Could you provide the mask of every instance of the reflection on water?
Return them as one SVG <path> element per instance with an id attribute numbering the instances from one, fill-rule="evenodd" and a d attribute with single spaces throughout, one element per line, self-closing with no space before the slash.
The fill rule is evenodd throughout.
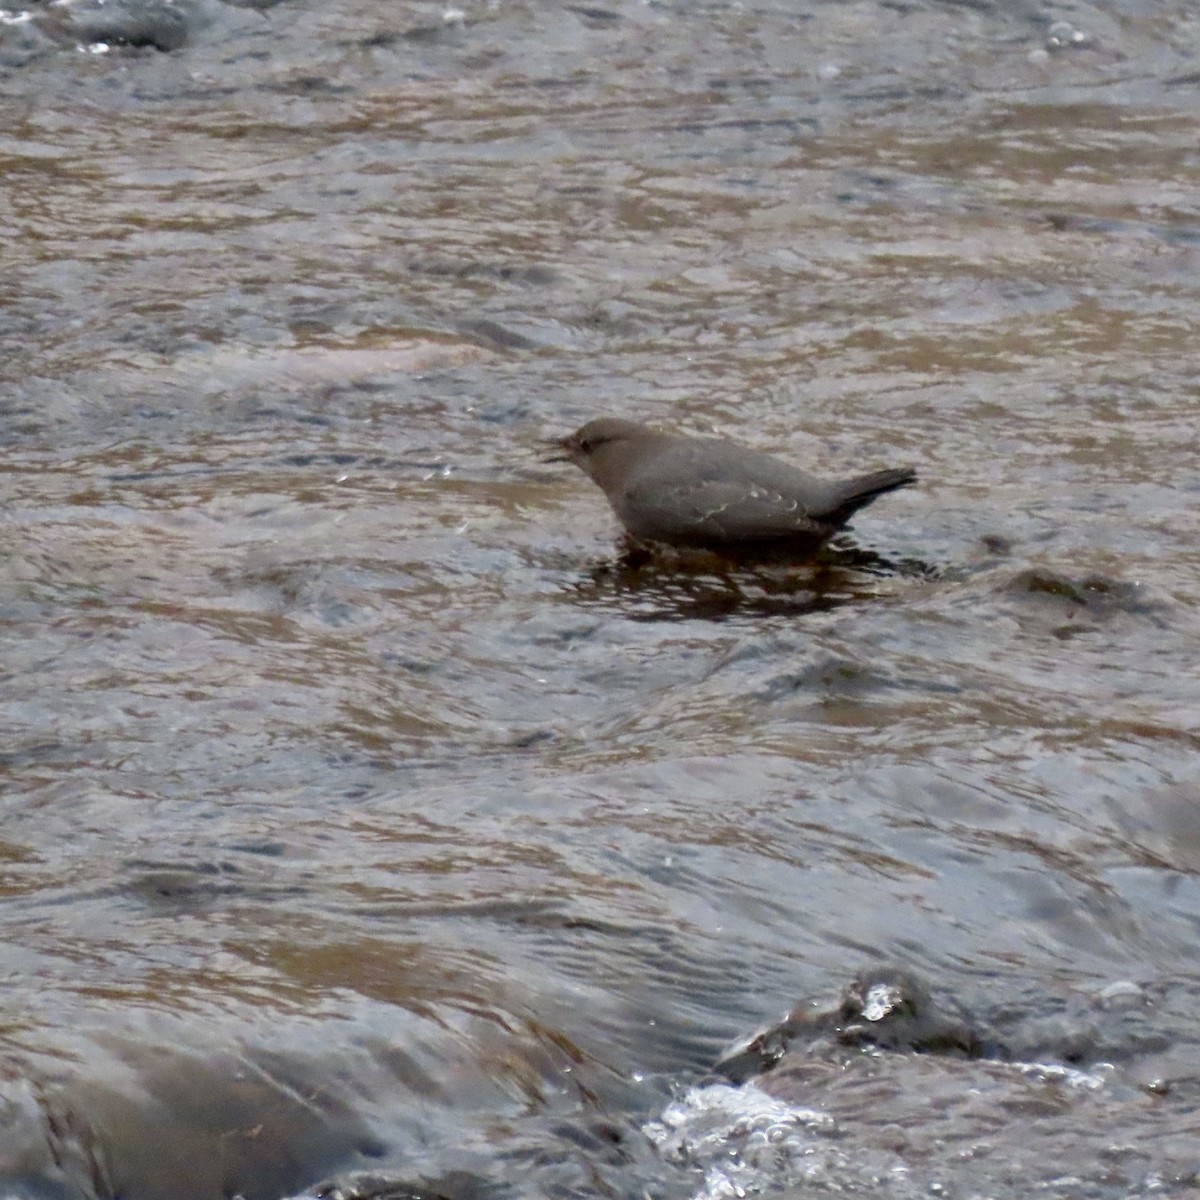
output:
<path id="1" fill-rule="evenodd" d="M 631 545 L 616 559 L 591 566 L 585 578 L 571 583 L 571 597 L 584 606 L 611 608 L 633 621 L 688 620 L 719 621 L 735 617 L 795 617 L 830 611 L 851 603 L 866 602 L 880 594 L 869 581 L 894 575 L 936 579 L 938 570 L 916 558 L 893 560 L 844 540 L 840 545 L 826 547 L 812 563 L 789 566 L 727 563 L 714 555 L 669 553 Z"/>
<path id="2" fill-rule="evenodd" d="M 799 1111 L 821 1111 L 838 1127 L 780 1147 L 820 1155 L 823 1185 L 898 1195 L 1009 1189 L 1077 1197 L 1186 1192 L 1200 1061 L 1194 1021 L 1200 559 L 1195 534 L 1200 24 L 1184 5 L 842 4 L 381 5 L 360 0 L 184 7 L 79 0 L 0 17 L 4 272 L 0 282 L 2 728 L 0 1181 L 13 1196 L 197 1200 L 335 1189 L 390 1196 L 693 1196 L 705 1179 L 649 1136 L 735 1039 L 877 956 L 899 961 L 1023 1039 L 1027 1063 L 1095 1069 L 1103 1085 L 1082 1095 L 1003 1064 L 906 1057 L 792 1065 L 794 1092 L 705 1126 L 706 1172 Z M 737 565 L 610 553 L 614 523 L 577 480 L 532 468 L 530 447 L 603 411 L 737 439 L 836 479 L 863 462 L 913 462 L 922 480 L 811 564 Z M 786 1175 L 768 1147 L 736 1181 L 763 1190 Z"/>

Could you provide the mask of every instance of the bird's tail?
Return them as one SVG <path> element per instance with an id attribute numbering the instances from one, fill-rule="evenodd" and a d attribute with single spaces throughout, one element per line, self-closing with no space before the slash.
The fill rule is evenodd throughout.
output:
<path id="1" fill-rule="evenodd" d="M 834 511 L 839 523 L 844 523 L 857 511 L 870 503 L 879 496 L 897 489 L 914 484 L 917 480 L 917 471 L 912 468 L 896 468 L 874 472 L 851 479 L 841 485 Z"/>

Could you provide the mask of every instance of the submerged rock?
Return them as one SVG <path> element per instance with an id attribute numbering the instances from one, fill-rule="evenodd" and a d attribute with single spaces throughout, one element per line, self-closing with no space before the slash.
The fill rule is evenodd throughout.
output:
<path id="1" fill-rule="evenodd" d="M 1142 613 L 1151 610 L 1143 584 L 1110 578 L 1099 575 L 1089 575 L 1079 579 L 1041 568 L 1033 568 L 1021 572 L 1010 580 L 1002 589 L 1005 594 L 1022 599 L 1042 600 L 1069 609 L 1082 610 L 1094 616 L 1103 616 L 1116 613 Z"/>

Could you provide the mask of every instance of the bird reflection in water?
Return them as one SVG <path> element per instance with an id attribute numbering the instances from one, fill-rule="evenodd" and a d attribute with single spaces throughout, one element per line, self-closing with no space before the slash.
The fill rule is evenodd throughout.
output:
<path id="1" fill-rule="evenodd" d="M 775 563 L 737 560 L 708 553 L 672 551 L 625 538 L 618 557 L 594 563 L 570 585 L 574 598 L 585 605 L 605 608 L 618 607 L 630 619 L 644 621 L 699 620 L 717 621 L 743 617 L 802 616 L 874 600 L 880 595 L 875 581 L 884 577 L 937 578 L 939 569 L 915 558 L 889 558 L 843 538 L 826 545 L 808 562 Z"/>

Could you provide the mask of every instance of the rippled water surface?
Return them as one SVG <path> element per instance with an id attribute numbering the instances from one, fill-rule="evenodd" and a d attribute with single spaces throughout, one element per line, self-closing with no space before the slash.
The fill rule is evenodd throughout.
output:
<path id="1" fill-rule="evenodd" d="M 783 1188 L 889 1195 L 1131 1196 L 1188 1192 L 1200 1166 L 1200 1046 L 1195 1019 L 1200 903 L 1200 459 L 1196 435 L 1200 344 L 1200 17 L 1190 3 L 783 3 L 417 4 L 354 0 L 100 6 L 81 1 L 6 12 L 0 30 L 1 673 L 0 1180 L 12 1196 L 265 1200 L 335 1187 L 342 1195 L 712 1197 Z M 820 564 L 755 570 L 671 559 L 629 562 L 603 497 L 576 469 L 542 463 L 542 442 L 603 413 L 733 437 L 829 476 L 914 464 L 921 486 L 880 499 Z M 829 990 L 879 958 L 902 963 L 1003 1033 L 1010 1062 L 885 1055 L 809 1068 L 758 1094 L 705 1083 L 721 1048 L 809 993 Z M 1112 995 L 1137 997 L 1110 1028 Z"/>

